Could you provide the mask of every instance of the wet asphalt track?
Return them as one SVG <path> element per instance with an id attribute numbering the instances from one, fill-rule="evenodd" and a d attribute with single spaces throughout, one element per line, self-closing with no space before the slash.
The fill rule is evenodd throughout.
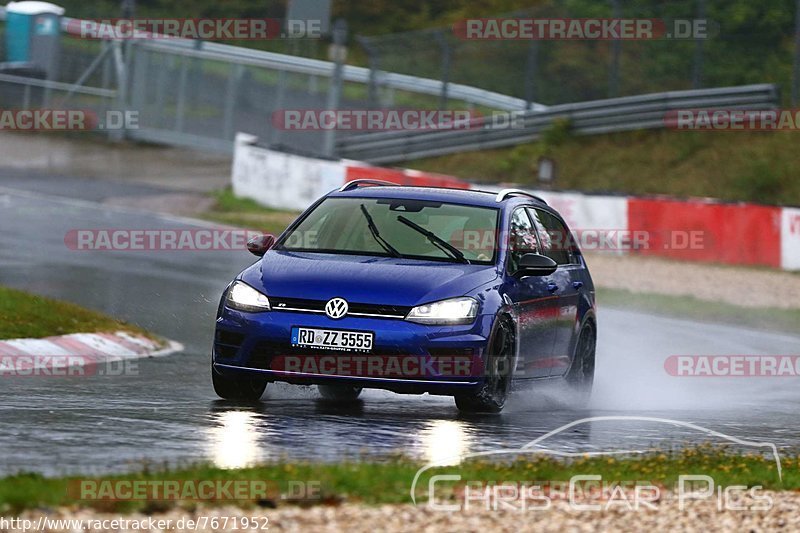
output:
<path id="1" fill-rule="evenodd" d="M 186 351 L 170 357 L 138 361 L 138 375 L 73 378 L 0 378 L 0 472 L 99 473 L 137 468 L 144 462 L 173 464 L 204 460 L 227 466 L 240 466 L 262 460 L 287 457 L 326 460 L 400 452 L 431 460 L 500 447 L 518 447 L 562 425 L 584 417 L 620 415 L 674 419 L 692 423 L 739 438 L 774 442 L 784 448 L 799 448 L 800 383 L 794 378 L 731 379 L 675 378 L 664 373 L 663 360 L 671 354 L 800 354 L 800 338 L 727 326 L 710 325 L 604 308 L 600 309 L 598 367 L 594 397 L 588 409 L 574 411 L 555 385 L 517 393 L 502 416 L 460 417 L 450 398 L 367 392 L 355 406 L 339 407 L 320 402 L 313 389 L 271 385 L 262 402 L 256 406 L 231 404 L 215 399 L 209 379 L 209 350 L 218 295 L 230 279 L 253 259 L 247 252 L 80 252 L 67 250 L 63 239 L 67 229 L 168 228 L 192 227 L 191 222 L 174 218 L 109 208 L 65 197 L 69 196 L 101 200 L 106 186 L 116 194 L 153 194 L 152 188 L 124 185 L 110 186 L 82 180 L 43 180 L 23 175 L 0 178 L 0 283 L 70 301 L 120 317 L 186 345 Z M 692 429 L 653 421 L 594 422 L 576 427 L 542 442 L 551 449 L 576 452 L 680 445 L 687 442 L 721 440 Z"/>

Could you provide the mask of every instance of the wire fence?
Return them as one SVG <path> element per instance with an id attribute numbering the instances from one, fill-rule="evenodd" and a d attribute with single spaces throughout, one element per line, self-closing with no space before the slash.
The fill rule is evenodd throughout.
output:
<path id="1" fill-rule="evenodd" d="M 49 78 L 40 70 L 26 66 L 8 66 L 0 71 L 0 109 L 7 110 L 52 109 L 71 109 L 91 112 L 97 117 L 104 117 L 108 111 L 123 108 L 123 103 L 118 101 L 118 88 L 119 82 L 110 43 L 98 41 L 81 41 L 66 39 L 62 42 L 61 60 L 58 70 Z M 0 23 L 0 58 L 6 58 L 5 25 Z M 81 134 L 108 136 L 108 132 L 92 131 Z"/>
<path id="2" fill-rule="evenodd" d="M 123 138 L 226 152 L 231 152 L 236 131 L 257 135 L 262 142 L 277 148 L 317 155 L 333 155 L 325 144 L 326 132 L 318 129 L 297 131 L 275 125 L 274 114 L 287 110 L 321 110 L 331 107 L 331 94 L 335 84 L 339 95 L 334 106 L 340 109 L 364 110 L 370 107 L 370 73 L 366 68 L 344 65 L 342 77 L 334 81 L 335 63 L 209 42 L 182 40 L 162 40 L 108 41 L 80 39 L 66 32 L 62 37 L 59 68 L 46 79 L 40 72 L 0 71 L 0 109 L 57 108 L 91 110 L 100 117 L 110 110 L 133 110 L 137 115 L 137 127 L 121 131 L 99 132 L 117 139 Z M 381 76 L 384 107 L 398 109 L 437 109 L 442 81 L 387 73 Z M 523 109 L 524 101 L 468 87 L 452 86 L 449 106 L 460 109 L 473 108 L 478 101 L 490 109 Z M 4 43 L 4 24 L 0 24 L 0 42 Z M 345 137 L 356 132 L 337 131 L 336 135 Z"/>
<path id="3" fill-rule="evenodd" d="M 511 95 L 532 102 L 550 105 L 665 91 L 762 83 L 775 83 L 786 89 L 784 95 L 789 99 L 793 64 L 796 58 L 794 17 L 796 0 L 772 0 L 768 2 L 733 3 L 727 0 L 680 0 L 649 2 L 630 0 L 610 0 L 591 2 L 557 1 L 506 16 L 511 18 L 566 19 L 594 18 L 659 19 L 669 24 L 673 21 L 707 20 L 709 33 L 705 39 L 597 40 L 465 40 L 449 27 L 373 37 L 358 36 L 357 41 L 366 51 L 370 67 L 379 70 L 433 77 Z"/>

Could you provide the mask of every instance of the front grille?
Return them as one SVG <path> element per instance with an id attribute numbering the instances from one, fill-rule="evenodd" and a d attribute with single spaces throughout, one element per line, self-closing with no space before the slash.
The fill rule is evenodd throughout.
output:
<path id="1" fill-rule="evenodd" d="M 398 306 L 374 304 L 352 303 L 348 301 L 348 316 L 366 316 L 380 318 L 403 318 L 409 313 L 412 308 L 407 306 Z M 270 304 L 274 310 L 278 310 L 319 313 L 324 313 L 325 307 L 327 300 L 318 300 L 291 298 L 269 297 Z"/>

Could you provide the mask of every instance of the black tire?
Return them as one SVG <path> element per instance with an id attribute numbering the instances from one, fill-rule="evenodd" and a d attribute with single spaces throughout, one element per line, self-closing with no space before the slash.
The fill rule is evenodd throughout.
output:
<path id="1" fill-rule="evenodd" d="M 575 403 L 580 409 L 588 404 L 592 392 L 595 368 L 596 334 L 595 327 L 591 322 L 587 322 L 582 328 L 576 343 L 574 358 L 569 370 L 566 375 L 566 381 L 571 392 L 575 399 Z"/>
<path id="2" fill-rule="evenodd" d="M 509 318 L 504 316 L 496 320 L 488 345 L 489 347 L 486 365 L 486 380 L 480 389 L 473 393 L 456 395 L 455 402 L 458 409 L 465 413 L 499 413 L 504 407 L 509 393 L 512 374 L 512 365 L 514 357 L 516 343 L 513 325 Z"/>
<path id="3" fill-rule="evenodd" d="M 318 389 L 323 399 L 333 402 L 338 402 L 342 403 L 353 402 L 357 400 L 362 390 L 361 388 L 344 385 L 318 385 Z"/>
<path id="4" fill-rule="evenodd" d="M 212 368 L 212 381 L 215 392 L 219 397 L 227 400 L 258 401 L 266 390 L 267 380 L 258 376 L 253 376 L 245 374 L 237 375 L 222 375 Z"/>

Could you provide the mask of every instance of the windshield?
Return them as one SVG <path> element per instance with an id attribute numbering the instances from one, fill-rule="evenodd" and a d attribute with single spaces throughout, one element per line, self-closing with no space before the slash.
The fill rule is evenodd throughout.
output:
<path id="1" fill-rule="evenodd" d="M 495 236 L 497 229 L 498 209 L 417 200 L 349 198 L 328 198 L 304 218 L 297 227 L 282 240 L 278 247 L 288 250 L 414 258 L 477 264 L 492 264 L 495 258 Z"/>

